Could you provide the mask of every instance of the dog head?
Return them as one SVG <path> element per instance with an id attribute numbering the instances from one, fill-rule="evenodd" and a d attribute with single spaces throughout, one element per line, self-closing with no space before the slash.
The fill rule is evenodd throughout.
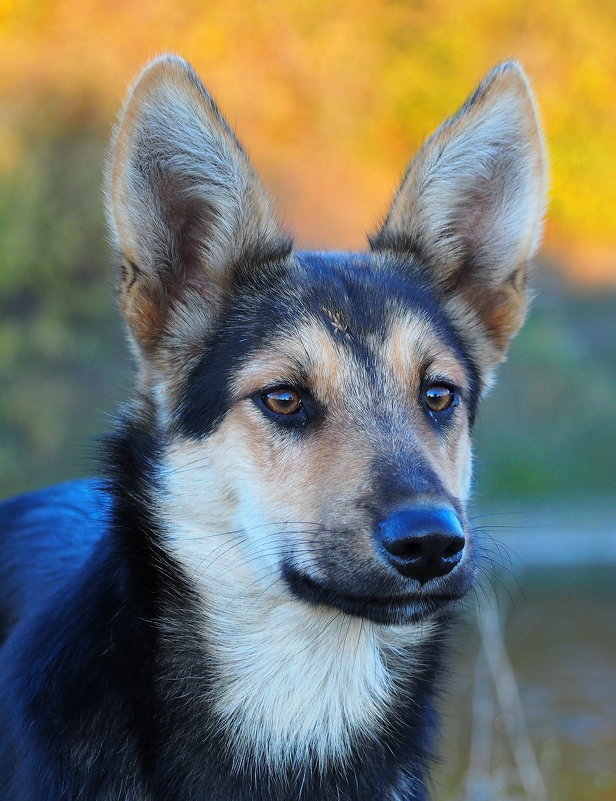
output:
<path id="1" fill-rule="evenodd" d="M 178 57 L 161 57 L 146 68 L 130 93 L 115 134 L 108 175 L 109 222 L 120 260 L 119 298 L 139 365 L 138 392 L 150 410 L 163 448 L 159 513 L 172 548 L 192 570 L 234 578 L 236 588 L 266 589 L 383 623 L 406 623 L 444 612 L 470 588 L 474 573 L 474 548 L 465 513 L 471 473 L 470 433 L 478 401 L 525 315 L 527 265 L 540 239 L 546 180 L 542 138 L 530 89 L 519 65 L 507 62 L 491 72 L 460 110 L 427 141 L 409 167 L 383 225 L 366 254 L 296 253 L 276 222 L 271 203 L 240 144 L 191 68 Z"/>

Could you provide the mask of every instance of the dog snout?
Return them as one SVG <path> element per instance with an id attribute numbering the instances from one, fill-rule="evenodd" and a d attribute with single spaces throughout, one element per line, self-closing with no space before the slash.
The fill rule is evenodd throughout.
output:
<path id="1" fill-rule="evenodd" d="M 387 561 L 400 573 L 406 577 L 415 579 L 423 584 L 434 578 L 445 576 L 452 571 L 461 560 L 465 545 L 465 539 L 462 525 L 456 514 L 451 509 L 444 507 L 408 507 L 397 511 L 380 521 L 376 527 L 376 538 Z"/>

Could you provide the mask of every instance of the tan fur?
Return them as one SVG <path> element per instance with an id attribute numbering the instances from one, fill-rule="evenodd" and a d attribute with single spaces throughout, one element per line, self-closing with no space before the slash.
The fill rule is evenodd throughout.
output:
<path id="1" fill-rule="evenodd" d="M 263 467 L 263 481 L 268 483 L 270 498 L 291 498 L 296 507 L 287 510 L 290 519 L 326 521 L 332 518 L 346 498 L 350 507 L 365 493 L 369 493 L 371 461 L 391 444 L 380 441 L 382 433 L 373 431 L 373 408 L 366 404 L 366 380 L 361 367 L 351 356 L 351 350 L 328 331 L 323 322 L 316 319 L 298 326 L 293 336 L 271 341 L 265 351 L 256 354 L 235 376 L 234 389 L 236 397 L 247 397 L 262 387 L 297 382 L 297 366 L 301 365 L 310 377 L 313 393 L 326 406 L 328 419 L 308 445 L 299 441 L 294 462 L 302 467 L 291 466 L 287 442 L 274 439 L 267 447 L 272 451 L 255 457 Z M 382 382 L 391 401 L 392 436 L 407 436 L 406 431 L 416 431 L 414 447 L 421 452 L 455 497 L 465 498 L 468 490 L 468 470 L 463 465 L 469 450 L 461 445 L 470 436 L 462 416 L 446 445 L 430 427 L 419 404 L 420 374 L 428 361 L 435 376 L 447 376 L 455 384 L 463 386 L 466 378 L 459 361 L 421 316 L 408 314 L 393 319 L 384 346 L 372 343 L 378 363 L 382 365 Z M 258 451 L 264 446 L 258 431 L 271 429 L 248 401 L 246 428 L 252 432 L 249 449 Z M 316 503 L 331 498 L 331 513 Z M 299 504 L 309 490 L 311 499 L 305 506 Z M 288 473 L 298 486 L 286 483 Z"/>
<path id="2" fill-rule="evenodd" d="M 421 454 L 439 477 L 447 491 L 454 497 L 464 500 L 468 497 L 470 481 L 470 435 L 465 415 L 459 415 L 454 426 L 444 438 L 436 433 L 419 408 L 417 402 L 420 381 L 426 365 L 430 365 L 429 370 L 434 377 L 446 377 L 457 386 L 464 387 L 468 379 L 457 357 L 438 337 L 427 322 L 410 314 L 394 319 L 390 327 L 383 362 L 390 365 L 397 379 L 397 389 L 406 389 L 406 402 L 410 405 L 409 424 L 416 433 L 416 438 Z"/>
<path id="3" fill-rule="evenodd" d="M 369 576 L 389 597 L 410 587 L 378 550 L 374 526 L 400 499 L 386 500 L 375 510 L 375 484 L 389 481 L 391 464 L 425 468 L 429 479 L 415 492 L 403 486 L 413 503 L 455 506 L 462 527 L 472 468 L 468 412 L 461 407 L 438 433 L 421 402 L 426 381 L 446 381 L 467 391 L 468 372 L 426 314 L 392 302 L 383 315 L 382 328 L 364 336 L 361 346 L 372 358 L 362 359 L 356 346 L 361 335 L 332 300 L 307 306 L 301 319 L 286 330 L 274 325 L 257 352 L 242 356 L 231 381 L 228 411 L 205 436 L 177 434 L 179 393 L 207 345 L 240 270 L 264 269 L 258 261 L 239 267 L 250 250 L 280 236 L 268 198 L 238 142 L 188 65 L 175 57 L 163 57 L 145 69 L 129 96 L 116 132 L 108 182 L 110 224 L 123 263 L 120 302 L 141 359 L 141 390 L 152 401 L 164 442 L 156 504 L 168 550 L 187 574 L 198 598 L 203 646 L 213 660 L 218 691 L 211 701 L 229 748 L 240 763 L 251 753 L 274 765 L 313 758 L 317 767 L 343 763 L 355 738 L 377 738 L 399 686 L 413 677 L 422 641 L 436 633 L 433 618 L 403 626 L 377 623 L 297 598 L 283 578 L 283 564 L 327 588 Z M 428 140 L 409 169 L 380 234 L 374 240 L 371 270 L 391 270 L 392 250 L 399 274 L 407 266 L 431 285 L 477 367 L 483 388 L 522 320 L 526 304 L 525 267 L 539 240 L 545 183 L 543 146 L 532 96 L 519 66 L 503 65 L 489 76 L 469 102 Z M 306 382 L 322 417 L 307 436 L 290 434 L 267 417 L 254 398 L 272 386 Z M 293 277 L 306 281 L 300 263 L 285 255 L 285 291 L 294 293 Z M 469 545 L 461 558 L 470 564 Z"/>
<path id="4" fill-rule="evenodd" d="M 435 633 L 435 624 L 428 621 L 408 626 L 385 626 L 354 618 L 323 607 L 314 608 L 292 598 L 277 572 L 280 558 L 293 552 L 306 569 L 315 571 L 310 556 L 310 538 L 316 527 L 308 521 L 295 520 L 297 491 L 306 478 L 296 464 L 265 445 L 263 435 L 256 435 L 245 410 L 237 409 L 206 443 L 179 442 L 169 450 L 162 473 L 167 491 L 161 496 L 158 510 L 168 532 L 168 547 L 184 568 L 203 600 L 203 646 L 214 659 L 218 691 L 212 701 L 236 764 L 253 755 L 277 767 L 286 762 L 301 764 L 311 756 L 319 766 L 344 762 L 354 737 L 376 738 L 394 696 L 396 681 L 408 681 L 414 666 L 401 658 L 400 647 L 417 645 Z M 254 480 L 271 458 L 276 460 L 259 483 Z M 276 482 L 287 489 L 287 497 L 272 491 Z M 349 491 L 340 481 L 336 480 L 341 492 Z"/>
<path id="5" fill-rule="evenodd" d="M 271 340 L 262 352 L 257 352 L 243 368 L 235 375 L 234 384 L 236 395 L 249 394 L 261 388 L 278 383 L 292 383 L 298 379 L 298 366 L 313 371 L 315 378 L 315 389 L 319 397 L 329 403 L 340 384 L 340 373 L 348 368 L 348 357 L 345 348 L 331 336 L 322 324 L 312 318 L 307 318 L 281 338 Z"/>
<path id="6" fill-rule="evenodd" d="M 390 443 L 379 441 L 367 411 L 363 371 L 324 320 L 306 320 L 293 338 L 274 339 L 236 373 L 234 387 L 237 402 L 218 430 L 203 442 L 176 441 L 165 458 L 159 512 L 168 532 L 169 546 L 201 592 L 206 619 L 204 637 L 220 665 L 221 694 L 214 700 L 224 728 L 231 731 L 238 760 L 251 747 L 268 760 L 300 760 L 312 751 L 320 761 L 343 759 L 355 732 L 377 737 L 381 718 L 392 698 L 396 646 L 420 641 L 434 630 L 428 622 L 408 627 L 378 625 L 296 602 L 278 575 L 279 562 L 286 556 L 315 579 L 323 577 L 318 556 L 323 547 L 344 554 L 343 558 L 381 570 L 373 545 L 372 522 L 361 500 L 369 497 L 372 459 Z M 443 444 L 424 423 L 418 405 L 420 365 L 428 360 L 436 372 L 462 384 L 465 378 L 459 363 L 423 317 L 409 314 L 395 317 L 377 355 L 389 393 L 400 412 L 400 430 L 392 429 L 392 436 L 405 438 L 413 431 L 413 446 L 428 459 L 450 492 L 463 499 L 468 489 L 470 446 L 465 423 Z M 248 397 L 259 387 L 294 380 L 298 364 L 308 371 L 315 394 L 327 406 L 328 420 L 316 436 L 291 442 L 277 434 Z M 351 540 L 346 540 L 338 527 L 339 519 L 355 530 Z M 309 696 L 299 690 L 297 673 L 311 690 Z"/>

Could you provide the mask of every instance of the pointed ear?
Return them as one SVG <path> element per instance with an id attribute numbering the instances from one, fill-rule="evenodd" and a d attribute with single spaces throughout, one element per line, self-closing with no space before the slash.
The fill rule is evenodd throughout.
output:
<path id="1" fill-rule="evenodd" d="M 290 242 L 279 233 L 269 199 L 239 142 L 190 66 L 177 56 L 163 56 L 148 64 L 130 91 L 113 138 L 106 183 L 109 226 L 121 260 L 120 297 L 121 307 L 140 350 L 150 356 L 182 321 L 193 329 L 207 329 L 218 304 L 237 276 L 238 265 L 253 264 L 283 257 L 289 252 Z"/>
<path id="2" fill-rule="evenodd" d="M 495 68 L 456 114 L 442 125 L 426 142 L 410 166 L 396 195 L 382 230 L 370 240 L 373 250 L 388 250 L 413 256 L 424 264 L 433 282 L 443 294 L 452 314 L 468 325 L 471 320 L 483 337 L 482 356 L 489 363 L 496 363 L 504 357 L 507 345 L 522 323 L 526 307 L 526 265 L 537 249 L 540 239 L 546 192 L 546 162 L 541 131 L 532 93 L 523 71 L 516 62 L 508 62 Z"/>

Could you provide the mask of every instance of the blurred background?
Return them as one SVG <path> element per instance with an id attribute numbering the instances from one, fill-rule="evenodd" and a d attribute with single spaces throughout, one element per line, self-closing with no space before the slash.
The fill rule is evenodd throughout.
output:
<path id="1" fill-rule="evenodd" d="M 89 0 L 0 0 L 0 495 L 4 496 L 96 471 L 95 437 L 110 427 L 115 406 L 130 392 L 131 367 L 113 300 L 100 183 L 110 128 L 127 86 L 144 62 L 164 49 L 178 51 L 193 63 L 241 138 L 276 199 L 281 218 L 302 247 L 362 249 L 381 218 L 411 155 L 444 117 L 453 112 L 495 62 L 518 57 L 533 80 L 544 120 L 552 161 L 552 191 L 544 247 L 536 269 L 534 308 L 478 420 L 474 520 L 486 543 L 485 579 L 456 639 L 451 685 L 444 697 L 443 756 L 433 778 L 437 801 L 616 800 L 616 613 L 616 150 L 616 4 L 611 0 L 568 0 L 528 3 L 511 0 L 269 0 L 265 1 Z"/>

